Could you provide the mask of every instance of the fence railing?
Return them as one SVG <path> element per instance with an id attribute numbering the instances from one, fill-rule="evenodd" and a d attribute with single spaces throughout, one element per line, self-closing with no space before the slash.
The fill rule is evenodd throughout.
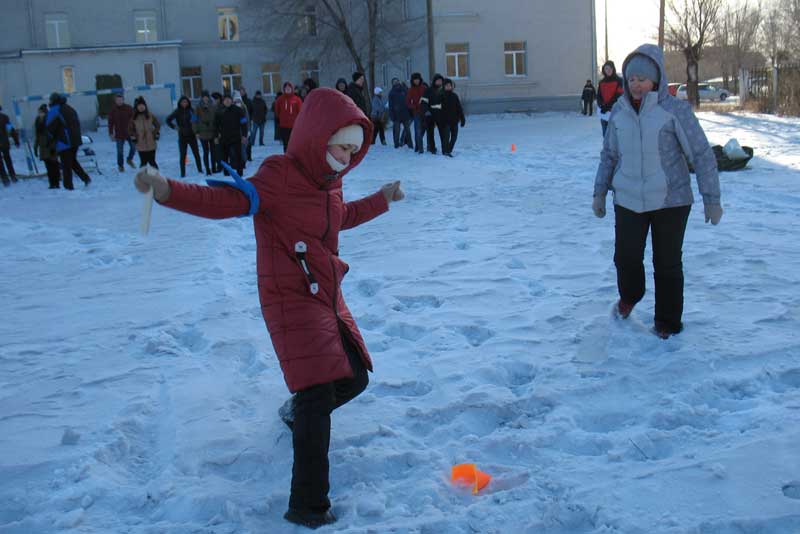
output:
<path id="1" fill-rule="evenodd" d="M 748 88 L 740 92 L 742 106 L 761 112 L 800 116 L 800 64 L 784 64 L 778 66 L 754 69 L 743 69 L 740 74 L 743 89 Z"/>

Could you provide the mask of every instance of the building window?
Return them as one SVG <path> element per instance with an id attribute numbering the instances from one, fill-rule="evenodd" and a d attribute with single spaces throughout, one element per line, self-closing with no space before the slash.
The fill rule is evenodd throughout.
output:
<path id="1" fill-rule="evenodd" d="M 267 95 L 274 95 L 281 90 L 281 82 L 280 65 L 276 63 L 262 64 L 262 92 Z"/>
<path id="2" fill-rule="evenodd" d="M 446 58 L 446 68 L 447 76 L 451 78 L 469 78 L 469 47 L 468 43 L 460 43 L 458 44 L 445 44 Z"/>
<path id="3" fill-rule="evenodd" d="M 313 79 L 319 85 L 319 65 L 318 61 L 307 61 L 302 63 L 300 75 L 302 80 L 309 78 Z"/>
<path id="4" fill-rule="evenodd" d="M 192 99 L 198 99 L 201 97 L 202 89 L 202 72 L 201 67 L 181 67 L 182 94 Z"/>
<path id="5" fill-rule="evenodd" d="M 310 6 L 305 8 L 305 15 L 302 16 L 299 21 L 299 31 L 310 36 L 317 36 L 317 22 L 316 7 Z"/>
<path id="6" fill-rule="evenodd" d="M 154 63 L 150 62 L 143 63 L 144 83 L 146 85 L 153 85 L 155 82 Z"/>
<path id="7" fill-rule="evenodd" d="M 71 93 L 75 92 L 75 84 L 74 71 L 73 67 L 62 67 L 63 93 Z"/>
<path id="8" fill-rule="evenodd" d="M 413 66 L 411 57 L 406 57 L 405 62 L 405 80 L 410 82 L 412 71 Z"/>
<path id="9" fill-rule="evenodd" d="M 50 14 L 45 16 L 46 36 L 47 48 L 66 48 L 70 46 L 70 41 L 67 18 L 65 14 Z"/>
<path id="10" fill-rule="evenodd" d="M 241 64 L 228 64 L 226 65 L 221 65 L 221 73 L 223 92 L 232 95 L 235 90 L 242 86 L 242 81 Z"/>
<path id="11" fill-rule="evenodd" d="M 135 22 L 136 42 L 143 43 L 153 42 L 158 41 L 156 21 L 156 16 L 155 12 L 148 12 L 136 12 L 134 15 Z"/>
<path id="12" fill-rule="evenodd" d="M 527 76 L 526 63 L 526 42 L 505 42 L 505 72 L 506 76 Z"/>
<path id="13" fill-rule="evenodd" d="M 218 19 L 219 39 L 225 41 L 239 41 L 239 25 L 237 12 L 234 9 L 226 8 L 218 10 Z"/>

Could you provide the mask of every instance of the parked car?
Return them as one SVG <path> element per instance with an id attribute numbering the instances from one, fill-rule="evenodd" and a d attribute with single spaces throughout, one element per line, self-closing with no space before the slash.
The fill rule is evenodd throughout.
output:
<path id="1" fill-rule="evenodd" d="M 677 91 L 680 85 L 682 84 L 678 83 L 670 83 L 669 82 L 668 87 L 669 94 L 673 96 L 677 96 Z"/>
<path id="2" fill-rule="evenodd" d="M 699 96 L 700 100 L 719 101 L 725 101 L 730 95 L 729 91 L 711 85 L 706 83 L 699 83 L 698 86 Z M 687 84 L 682 84 L 678 87 L 676 96 L 680 99 L 687 99 Z"/>

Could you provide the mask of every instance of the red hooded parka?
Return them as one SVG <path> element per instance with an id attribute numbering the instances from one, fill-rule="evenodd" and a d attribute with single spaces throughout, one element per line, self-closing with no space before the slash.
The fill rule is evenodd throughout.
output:
<path id="1" fill-rule="evenodd" d="M 286 155 L 273 156 L 265 160 L 250 181 L 256 187 L 260 206 L 253 218 L 257 245 L 258 286 L 262 312 L 289 389 L 293 392 L 353 375 L 342 341 L 343 334 L 357 347 L 367 369 L 372 370 L 372 363 L 363 339 L 345 302 L 340 288 L 341 282 L 350 267 L 338 257 L 338 232 L 366 222 L 387 211 L 388 202 L 380 191 L 361 200 L 345 203 L 342 194 L 342 177 L 363 159 L 370 145 L 373 125 L 346 95 L 332 89 L 320 88 L 309 94 L 297 119 Z M 222 218 L 246 215 L 250 209 L 249 197 L 234 187 L 208 187 L 170 180 L 171 195 L 162 205 L 208 218 Z M 327 142 L 336 131 L 351 124 L 359 124 L 364 130 L 364 141 L 360 150 L 354 154 L 347 169 L 337 175 L 326 162 Z M 300 259 L 306 260 L 307 274 Z"/>

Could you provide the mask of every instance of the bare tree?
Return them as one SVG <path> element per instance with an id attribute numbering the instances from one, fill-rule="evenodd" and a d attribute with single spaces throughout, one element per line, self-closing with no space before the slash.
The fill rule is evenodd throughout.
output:
<path id="1" fill-rule="evenodd" d="M 753 3 L 749 0 L 745 0 L 737 6 L 728 5 L 725 11 L 720 17 L 719 30 L 717 34 L 717 43 L 721 51 L 720 58 L 724 85 L 726 89 L 730 89 L 729 85 L 731 77 L 736 78 L 743 65 L 745 59 L 755 47 L 756 39 L 763 20 L 760 2 Z"/>
<path id="2" fill-rule="evenodd" d="M 712 38 L 722 0 L 668 0 L 670 17 L 667 23 L 665 41 L 671 46 L 682 51 L 686 60 L 687 86 L 687 92 L 689 100 L 696 108 L 699 104 L 698 83 L 698 67 L 702 54 L 703 48 Z"/>
<path id="3" fill-rule="evenodd" d="M 766 11 L 759 35 L 759 43 L 763 53 L 770 59 L 770 65 L 774 66 L 783 61 L 789 59 L 789 51 L 794 31 L 790 19 L 786 13 L 786 4 L 775 2 Z"/>

